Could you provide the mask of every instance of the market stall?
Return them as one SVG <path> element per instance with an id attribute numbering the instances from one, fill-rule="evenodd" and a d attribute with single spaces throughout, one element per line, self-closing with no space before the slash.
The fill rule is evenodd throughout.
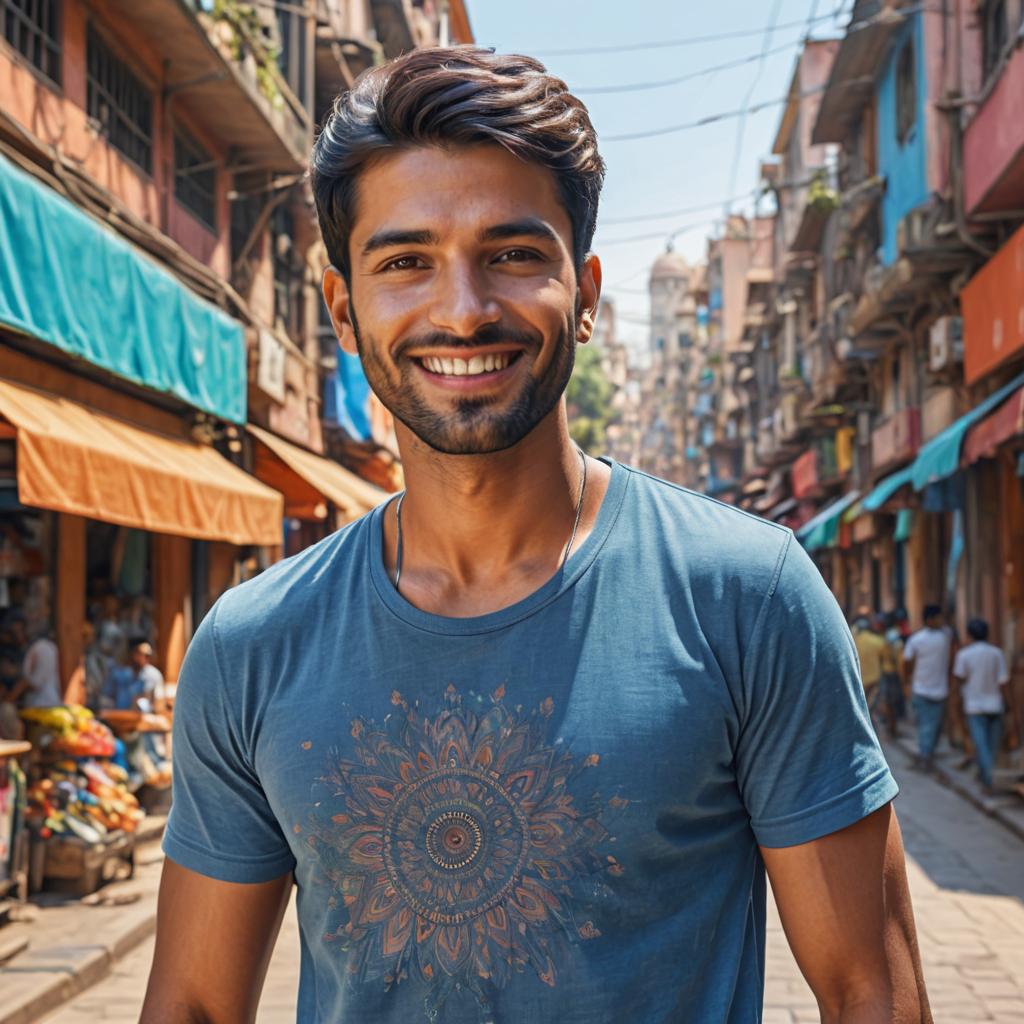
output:
<path id="1" fill-rule="evenodd" d="M 31 751 L 31 744 L 26 741 L 0 740 L 0 901 L 12 899 L 25 900 L 28 888 L 28 835 L 25 826 L 26 779 L 17 759 Z"/>

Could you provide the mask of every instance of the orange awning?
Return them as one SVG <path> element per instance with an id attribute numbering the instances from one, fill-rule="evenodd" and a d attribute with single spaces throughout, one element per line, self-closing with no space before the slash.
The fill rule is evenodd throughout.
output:
<path id="1" fill-rule="evenodd" d="M 374 486 L 332 460 L 316 454 L 291 443 L 264 429 L 250 424 L 248 428 L 251 434 L 265 446 L 315 492 L 334 505 L 345 522 L 354 520 L 390 497 L 388 493 Z M 293 497 L 297 502 L 308 504 L 308 497 L 299 493 Z"/>
<path id="2" fill-rule="evenodd" d="M 15 428 L 17 443 L 17 472 L 19 500 L 25 504 L 155 532 L 241 544 L 276 545 L 282 542 L 283 497 L 220 456 L 212 447 L 146 429 L 71 400 L 0 379 L 0 414 Z"/>
<path id="3" fill-rule="evenodd" d="M 1024 431 L 1024 388 L 1019 389 L 994 412 L 971 427 L 966 436 L 963 448 L 962 463 L 966 465 L 972 464 L 982 458 L 993 456 L 998 447 Z"/>

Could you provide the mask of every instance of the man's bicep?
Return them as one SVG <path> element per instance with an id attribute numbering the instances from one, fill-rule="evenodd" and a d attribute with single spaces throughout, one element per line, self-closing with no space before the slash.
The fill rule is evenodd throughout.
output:
<path id="1" fill-rule="evenodd" d="M 787 939 L 799 965 L 820 1004 L 824 1020 L 839 1020 L 842 1008 L 856 1005 L 877 1008 L 879 1020 L 905 1022 L 929 1021 L 899 827 L 890 803 L 853 825 L 800 846 L 761 849 Z"/>
<path id="2" fill-rule="evenodd" d="M 168 860 L 164 866 L 159 898 L 155 955 L 140 1024 L 233 1024 L 254 1019 L 262 985 L 292 885 L 291 873 L 266 882 L 243 884 L 214 880 Z"/>

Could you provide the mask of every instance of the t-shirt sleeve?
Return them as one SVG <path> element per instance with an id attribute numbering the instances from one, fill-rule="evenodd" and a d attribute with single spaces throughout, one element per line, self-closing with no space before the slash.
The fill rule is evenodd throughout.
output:
<path id="1" fill-rule="evenodd" d="M 961 649 L 956 654 L 953 667 L 953 675 L 957 678 L 962 680 L 967 678 L 966 649 Z"/>
<path id="2" fill-rule="evenodd" d="M 225 684 L 217 634 L 215 606 L 198 630 L 190 646 L 179 677 L 173 725 L 173 802 L 163 842 L 164 853 L 173 861 L 193 871 L 223 881 L 249 883 L 268 881 L 294 870 L 295 861 L 254 770 L 239 727 L 237 704 Z"/>
<path id="3" fill-rule="evenodd" d="M 917 656 L 916 645 L 916 636 L 912 635 L 904 644 L 903 653 L 903 659 L 907 662 L 914 660 Z"/>
<path id="4" fill-rule="evenodd" d="M 835 600 L 810 558 L 790 535 L 774 581 L 762 605 L 743 662 L 743 702 L 736 752 L 737 778 L 758 844 L 767 847 L 785 847 L 804 843 L 849 826 L 891 801 L 898 792 L 871 725 L 852 637 Z"/>

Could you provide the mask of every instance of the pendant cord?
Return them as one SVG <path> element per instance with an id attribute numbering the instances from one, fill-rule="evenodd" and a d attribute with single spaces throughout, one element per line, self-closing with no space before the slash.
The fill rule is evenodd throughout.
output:
<path id="1" fill-rule="evenodd" d="M 573 547 L 581 520 L 587 479 L 587 459 L 582 449 L 576 448 L 582 462 L 582 478 L 572 531 L 559 567 L 559 571 L 563 571 Z M 397 591 L 400 584 L 403 561 L 403 531 L 401 513 L 406 491 L 398 497 L 396 508 L 396 522 L 397 526 L 396 549 L 396 568 L 394 578 L 394 586 Z"/>

